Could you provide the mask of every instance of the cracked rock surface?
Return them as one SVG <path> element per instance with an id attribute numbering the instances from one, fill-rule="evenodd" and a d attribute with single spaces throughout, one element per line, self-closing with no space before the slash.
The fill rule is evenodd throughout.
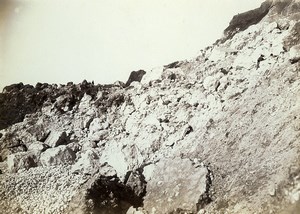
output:
<path id="1" fill-rule="evenodd" d="M 275 1 L 268 0 L 258 9 L 235 16 L 227 29 L 223 38 L 199 53 L 194 59 L 176 62 L 147 71 L 140 70 L 133 73 L 126 84 L 119 82 L 109 85 L 95 85 L 86 81 L 79 84 L 54 85 L 38 83 L 35 87 L 20 83 L 5 87 L 0 96 L 0 213 L 122 213 L 126 214 L 197 213 L 235 214 L 246 213 L 278 213 L 283 214 L 300 213 L 300 169 L 299 165 L 300 143 L 300 75 L 299 47 L 300 43 L 299 0 Z"/>

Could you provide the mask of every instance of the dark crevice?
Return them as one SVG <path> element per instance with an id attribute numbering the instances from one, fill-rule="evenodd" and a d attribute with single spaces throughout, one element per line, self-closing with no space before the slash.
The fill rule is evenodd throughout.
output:
<path id="1" fill-rule="evenodd" d="M 207 205 L 213 201 L 212 198 L 211 191 L 213 176 L 213 174 L 209 167 L 206 167 L 208 171 L 208 172 L 206 176 L 206 188 L 205 193 L 201 195 L 199 199 L 197 205 L 196 203 L 197 209 L 197 211 L 204 208 Z"/>
<path id="2" fill-rule="evenodd" d="M 193 133 L 193 127 L 189 125 L 184 132 L 184 136 L 185 136 L 191 133 L 192 131 Z"/>
<path id="3" fill-rule="evenodd" d="M 87 191 L 86 197 L 86 201 L 87 213 L 102 214 L 125 214 L 131 206 L 135 207 L 135 208 L 143 206 L 143 198 L 146 193 L 146 184 L 142 176 L 139 171 L 132 171 L 127 173 L 126 178 L 126 182 L 121 182 L 117 176 L 111 177 L 100 176 L 100 178 L 95 181 Z"/>
<path id="4" fill-rule="evenodd" d="M 290 59 L 290 63 L 292 64 L 296 64 L 296 63 L 300 62 L 300 57 L 295 57 L 297 58 Z"/>
<path id="5" fill-rule="evenodd" d="M 39 135 L 41 136 L 37 136 L 37 140 L 40 142 L 45 142 L 46 140 L 49 136 L 51 132 L 52 131 L 45 131 L 47 132 L 43 132 Z"/>

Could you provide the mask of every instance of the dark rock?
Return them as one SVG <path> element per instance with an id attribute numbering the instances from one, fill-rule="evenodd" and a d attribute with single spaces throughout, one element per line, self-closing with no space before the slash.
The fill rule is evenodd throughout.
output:
<path id="1" fill-rule="evenodd" d="M 193 133 L 193 129 L 192 126 L 189 126 L 185 129 L 184 133 L 184 137 L 185 136 L 191 133 L 192 131 Z"/>
<path id="2" fill-rule="evenodd" d="M 215 85 L 215 91 L 219 91 L 218 90 L 221 84 L 220 81 L 217 81 Z"/>
<path id="3" fill-rule="evenodd" d="M 258 57 L 257 62 L 256 69 L 258 69 L 260 65 L 260 62 L 265 60 L 265 56 L 261 54 L 259 58 Z"/>
<path id="4" fill-rule="evenodd" d="M 221 74 L 222 72 L 225 76 L 226 75 L 230 72 L 229 71 L 223 68 L 221 68 L 220 72 L 221 70 Z"/>
<path id="5" fill-rule="evenodd" d="M 164 119 L 160 118 L 158 119 L 160 123 L 169 123 L 171 121 L 167 118 L 162 118 Z"/>
<path id="6" fill-rule="evenodd" d="M 67 86 L 73 86 L 75 84 L 73 82 L 69 82 L 68 81 Z"/>
<path id="7" fill-rule="evenodd" d="M 180 67 L 183 63 L 182 61 L 176 61 L 174 62 L 164 66 L 164 69 L 169 69 L 176 68 Z"/>
<path id="8" fill-rule="evenodd" d="M 199 197 L 197 205 L 197 210 L 199 210 L 205 208 L 205 206 L 212 202 L 211 191 L 212 182 L 213 176 L 212 172 L 209 167 L 207 167 L 205 168 L 209 171 L 208 172 L 206 175 L 206 188 L 204 193 Z"/>
<path id="9" fill-rule="evenodd" d="M 226 132 L 225 137 L 228 138 L 230 133 L 228 132 Z"/>
<path id="10" fill-rule="evenodd" d="M 8 93 L 13 91 L 17 91 L 21 90 L 24 86 L 24 85 L 21 81 L 20 83 L 14 84 L 4 87 L 3 92 L 4 93 Z"/>
<path id="11" fill-rule="evenodd" d="M 135 170 L 137 171 L 132 171 L 128 172 L 126 176 L 125 175 L 125 179 L 124 183 L 133 190 L 136 196 L 141 199 L 145 196 L 146 192 L 146 183 L 144 175 L 142 174 L 142 170 Z M 141 202 L 142 204 L 142 201 Z"/>
<path id="12" fill-rule="evenodd" d="M 7 146 L 8 149 L 11 149 L 15 151 L 13 152 L 20 151 L 18 152 L 22 151 L 24 152 L 28 150 L 27 146 L 20 140 L 17 140 L 17 142 L 11 145 Z"/>
<path id="13" fill-rule="evenodd" d="M 167 101 L 163 101 L 163 105 L 168 105 L 172 102 L 169 100 L 165 100 Z"/>
<path id="14" fill-rule="evenodd" d="M 292 30 L 290 31 L 292 31 L 284 40 L 284 47 L 286 50 L 290 50 L 293 46 L 300 44 L 300 22 L 297 22 L 294 26 Z"/>
<path id="15" fill-rule="evenodd" d="M 40 91 L 33 87 L 28 85 L 24 86 L 22 82 L 18 84 L 15 84 L 10 86 L 6 86 L 3 91 L 3 93 L 0 93 L 0 129 L 3 129 L 15 123 L 23 121 L 26 114 L 30 114 L 35 112 L 39 110 L 47 99 L 54 95 L 45 91 Z"/>
<path id="16" fill-rule="evenodd" d="M 44 86 L 44 84 L 39 82 L 35 85 L 35 88 L 38 90 L 42 90 Z"/>
<path id="17" fill-rule="evenodd" d="M 128 87 L 131 83 L 135 81 L 139 82 L 141 81 L 143 77 L 146 73 L 144 70 L 140 70 L 138 71 L 132 71 L 130 75 L 128 80 L 127 81 L 125 85 L 125 87 Z"/>
<path id="18" fill-rule="evenodd" d="M 114 176 L 115 177 L 109 177 L 101 175 L 93 181 L 87 191 L 85 199 L 86 201 L 86 209 L 87 213 L 120 214 L 126 214 L 127 211 L 131 206 L 136 207 L 140 207 L 143 203 L 143 199 L 135 194 L 134 190 L 130 187 L 124 184 L 120 181 L 118 177 Z"/>
<path id="19" fill-rule="evenodd" d="M 81 86 L 88 86 L 88 84 L 89 84 L 87 80 L 83 80 L 81 84 Z"/>
<path id="20" fill-rule="evenodd" d="M 263 3 L 262 3 L 260 7 L 256 9 L 245 12 L 234 16 L 229 25 L 225 30 L 224 32 L 225 36 L 225 41 L 228 39 L 232 38 L 238 32 L 246 30 L 249 26 L 256 24 L 262 20 L 269 12 L 273 2 L 267 1 Z"/>

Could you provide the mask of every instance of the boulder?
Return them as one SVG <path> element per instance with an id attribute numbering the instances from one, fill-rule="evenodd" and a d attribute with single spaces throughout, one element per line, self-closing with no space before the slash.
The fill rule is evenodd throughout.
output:
<path id="1" fill-rule="evenodd" d="M 146 72 L 146 73 L 143 77 L 141 81 L 142 84 L 147 84 L 151 82 L 151 81 L 160 80 L 163 72 L 164 71 L 164 67 L 160 66 L 162 67 L 157 67 L 152 69 L 152 70 Z"/>
<path id="2" fill-rule="evenodd" d="M 88 141 L 81 141 L 80 143 L 82 152 L 83 151 L 84 151 L 95 148 L 97 147 L 97 143 L 95 141 L 91 141 L 87 140 Z"/>
<path id="3" fill-rule="evenodd" d="M 203 87 L 207 90 L 211 90 L 212 92 L 215 88 L 216 83 L 218 79 L 218 77 L 216 76 L 209 76 L 205 78 L 203 82 Z"/>
<path id="4" fill-rule="evenodd" d="M 74 153 L 76 153 L 82 150 L 82 146 L 81 143 L 77 142 L 73 142 L 67 145 L 67 147 L 71 149 Z"/>
<path id="5" fill-rule="evenodd" d="M 126 157 L 122 151 L 121 146 L 123 146 L 115 142 L 110 142 L 110 145 L 105 148 L 102 152 L 102 154 L 100 159 L 102 163 L 105 163 L 106 162 L 116 170 L 118 177 L 122 180 L 124 179 L 127 173 L 129 168 L 129 164 Z"/>
<path id="6" fill-rule="evenodd" d="M 65 164 L 72 164 L 74 161 L 76 157 L 76 155 L 71 149 L 64 145 L 59 146 L 54 148 L 51 148 L 42 153 L 40 157 L 40 161 L 43 167 L 44 166 L 49 166 Z"/>
<path id="7" fill-rule="evenodd" d="M 34 130 L 36 136 L 36 140 L 41 142 L 45 142 L 45 141 L 49 135 L 50 133 L 50 131 L 39 130 L 38 131 L 39 127 L 36 127 L 34 128 L 38 130 Z"/>
<path id="8" fill-rule="evenodd" d="M 17 91 L 21 90 L 24 86 L 24 85 L 21 81 L 20 83 L 12 84 L 8 86 L 4 87 L 3 92 L 3 93 L 7 93 L 13 91 Z"/>
<path id="9" fill-rule="evenodd" d="M 184 62 L 182 61 L 176 61 L 174 62 L 164 66 L 164 69 L 168 69 L 177 68 L 181 66 Z"/>
<path id="10" fill-rule="evenodd" d="M 97 142 L 103 140 L 109 135 L 109 131 L 107 130 L 100 130 L 91 134 L 89 134 L 89 139 L 92 141 Z"/>
<path id="11" fill-rule="evenodd" d="M 208 179 L 209 175 L 209 170 L 204 166 L 195 167 L 189 159 L 173 158 L 175 159 L 166 159 L 162 160 L 156 164 L 149 165 L 144 168 L 145 174 L 145 179 L 147 183 L 147 193 L 144 199 L 144 206 L 145 210 L 152 214 L 154 210 L 157 210 L 153 213 L 175 213 L 179 210 L 183 211 L 197 213 L 201 207 L 201 200 L 204 199 L 208 202 L 207 197 L 207 191 L 209 187 L 210 180 Z"/>
<path id="12" fill-rule="evenodd" d="M 300 61 L 300 45 L 295 45 L 297 46 L 293 46 L 290 50 L 289 55 L 289 59 L 292 64 L 296 63 Z"/>
<path id="13" fill-rule="evenodd" d="M 68 140 L 68 138 L 66 132 L 62 131 L 64 132 L 58 131 L 51 131 L 49 135 L 45 141 L 45 145 L 46 144 L 51 147 L 58 147 L 56 146 L 67 144 Z"/>
<path id="14" fill-rule="evenodd" d="M 49 148 L 49 146 L 43 143 L 39 142 L 35 142 L 31 143 L 28 147 L 28 150 L 31 151 L 43 152 L 44 151 L 48 148 Z"/>
<path id="15" fill-rule="evenodd" d="M 103 121 L 103 119 L 98 118 L 94 118 L 91 122 L 89 126 L 89 132 L 92 134 L 101 130 L 108 128 L 109 124 L 105 121 Z"/>
<path id="16" fill-rule="evenodd" d="M 84 112 L 88 111 L 88 110 L 90 107 L 90 103 L 92 99 L 93 98 L 89 95 L 88 95 L 85 93 L 80 102 L 78 107 L 78 111 L 80 112 Z"/>
<path id="17" fill-rule="evenodd" d="M 125 83 L 121 81 L 117 81 L 113 83 L 115 84 L 113 85 L 118 86 L 122 88 L 125 87 Z"/>
<path id="18" fill-rule="evenodd" d="M 101 164 L 99 158 L 99 157 L 94 151 L 90 149 L 91 150 L 87 150 L 81 154 L 81 156 L 78 160 L 72 167 L 71 171 L 74 173 L 93 174 L 100 168 Z"/>
<path id="19" fill-rule="evenodd" d="M 15 173 L 22 169 L 24 169 L 28 170 L 29 168 L 36 167 L 37 165 L 37 158 L 35 154 L 31 152 L 18 152 L 20 153 L 15 153 L 8 156 L 7 159 L 7 163 L 8 171 L 11 173 Z"/>
<path id="20" fill-rule="evenodd" d="M 254 25 L 261 21 L 269 12 L 273 3 L 270 1 L 265 1 L 260 7 L 261 8 L 254 9 L 234 16 L 230 22 L 229 26 L 226 28 L 224 32 L 226 36 L 226 39 L 230 39 L 238 32 L 243 31 L 249 27 L 249 26 Z"/>
<path id="21" fill-rule="evenodd" d="M 146 73 L 144 70 L 140 70 L 136 71 L 132 71 L 129 77 L 129 78 L 126 83 L 125 86 L 126 87 L 130 86 L 131 83 L 135 81 L 140 82 L 141 82 L 141 81 L 143 77 Z"/>
<path id="22" fill-rule="evenodd" d="M 224 59 L 226 56 L 226 51 L 223 50 L 219 48 L 215 47 L 212 51 L 211 55 L 209 56 L 209 60 L 212 61 L 217 62 Z"/>

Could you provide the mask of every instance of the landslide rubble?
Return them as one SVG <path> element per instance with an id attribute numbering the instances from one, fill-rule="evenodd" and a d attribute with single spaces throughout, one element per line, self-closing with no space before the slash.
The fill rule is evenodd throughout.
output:
<path id="1" fill-rule="evenodd" d="M 299 213 L 300 207 L 300 143 L 300 106 L 299 102 L 300 94 L 300 43 L 298 13 L 299 0 L 279 1 L 265 1 L 259 9 L 235 16 L 226 31 L 223 38 L 205 49 L 194 59 L 176 62 L 147 71 L 140 70 L 132 73 L 126 84 L 119 82 L 109 85 L 98 85 L 84 81 L 79 84 L 54 85 L 38 83 L 35 87 L 20 83 L 6 87 L 0 95 L 0 213 L 122 213 L 126 214 L 165 213 L 181 214 L 224 213 L 278 213 L 282 214 Z"/>

